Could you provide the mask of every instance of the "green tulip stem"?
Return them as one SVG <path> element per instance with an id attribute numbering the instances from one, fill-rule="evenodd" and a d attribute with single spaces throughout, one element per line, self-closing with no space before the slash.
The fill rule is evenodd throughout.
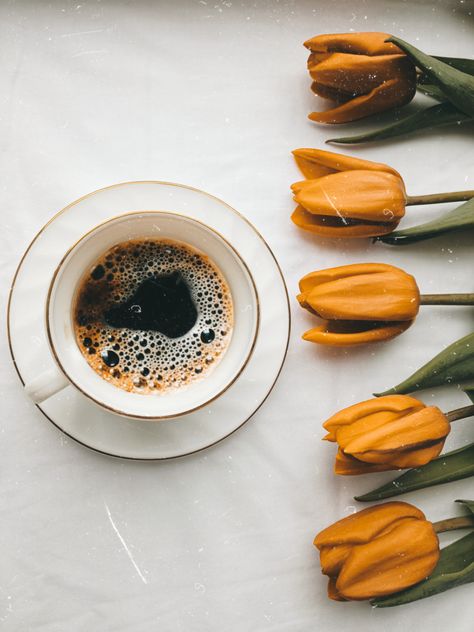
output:
<path id="1" fill-rule="evenodd" d="M 417 205 L 421 205 L 454 202 L 467 201 L 474 197 L 474 190 L 464 190 L 466 191 L 449 192 L 415 196 L 406 196 L 406 206 Z"/>
<path id="2" fill-rule="evenodd" d="M 420 294 L 420 305 L 474 305 L 474 293 L 452 293 L 448 294 Z"/>
<path id="3" fill-rule="evenodd" d="M 474 528 L 474 516 L 462 516 L 458 517 L 441 520 L 433 523 L 433 527 L 436 533 L 440 533 L 454 530 L 458 529 L 469 528 Z"/>
<path id="4" fill-rule="evenodd" d="M 446 413 L 447 420 L 451 423 L 457 420 L 466 418 L 467 417 L 474 416 L 474 405 L 471 405 L 459 408 Z"/>

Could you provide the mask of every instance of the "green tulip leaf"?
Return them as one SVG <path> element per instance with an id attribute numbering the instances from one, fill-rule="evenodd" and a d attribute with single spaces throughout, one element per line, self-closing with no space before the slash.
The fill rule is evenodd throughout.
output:
<path id="1" fill-rule="evenodd" d="M 431 82 L 439 87 L 453 105 L 462 112 L 471 117 L 474 117 L 474 76 L 458 69 L 452 65 L 439 60 L 424 53 L 415 47 L 401 39 L 392 36 L 388 40 L 396 45 L 403 50 L 431 81 Z"/>
<path id="2" fill-rule="evenodd" d="M 381 140 L 404 135 L 420 131 L 424 129 L 430 129 L 451 124 L 462 124 L 474 120 L 474 118 L 469 117 L 459 110 L 449 102 L 444 102 L 428 107 L 389 125 L 373 131 L 353 136 L 334 138 L 327 140 L 326 143 L 349 144 L 355 144 Z"/>
<path id="3" fill-rule="evenodd" d="M 474 388 L 472 387 L 467 387 L 463 389 L 465 393 L 474 404 Z"/>
<path id="4" fill-rule="evenodd" d="M 365 494 L 355 497 L 356 501 L 365 502 L 379 500 L 396 496 L 409 492 L 474 476 L 474 442 L 460 449 L 444 454 L 423 466 L 411 469 L 392 481 Z"/>
<path id="5" fill-rule="evenodd" d="M 432 574 L 425 580 L 399 593 L 372 600 L 371 604 L 375 607 L 389 607 L 401 605 L 438 594 L 455 587 L 474 581 L 474 531 L 442 549 L 438 563 Z"/>
<path id="6" fill-rule="evenodd" d="M 474 379 L 474 332 L 450 345 L 408 378 L 396 386 L 383 392 L 374 395 L 378 396 L 400 393 L 404 394 L 443 385 L 465 383 Z"/>
<path id="7" fill-rule="evenodd" d="M 442 56 L 432 56 L 436 59 L 457 69 L 467 74 L 474 75 L 474 60 L 465 58 L 446 57 Z"/>
<path id="8" fill-rule="evenodd" d="M 447 100 L 446 97 L 439 87 L 432 84 L 419 82 L 417 85 L 417 90 L 422 93 L 435 99 L 440 102 L 443 102 Z"/>
<path id="9" fill-rule="evenodd" d="M 447 97 L 439 87 L 431 82 L 431 79 L 422 73 L 417 79 L 417 90 L 439 101 L 446 101 Z M 461 71 L 474 76 L 474 60 L 462 58 L 456 58 L 433 56 L 434 58 L 447 64 Z"/>
<path id="10" fill-rule="evenodd" d="M 463 504 L 470 512 L 470 513 L 474 514 L 474 501 L 470 500 L 459 499 L 455 501 L 455 502 Z"/>
<path id="11" fill-rule="evenodd" d="M 436 219 L 407 229 L 395 231 L 388 235 L 376 238 L 376 240 L 391 245 L 406 245 L 439 236 L 453 231 L 474 229 L 474 198 L 466 202 Z"/>

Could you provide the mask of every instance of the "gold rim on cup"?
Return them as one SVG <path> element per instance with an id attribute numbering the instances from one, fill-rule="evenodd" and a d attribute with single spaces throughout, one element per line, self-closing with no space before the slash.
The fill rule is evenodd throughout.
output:
<path id="1" fill-rule="evenodd" d="M 86 397 L 98 405 L 116 414 L 127 418 L 154 421 L 172 419 L 186 415 L 205 407 L 226 392 L 234 383 L 245 369 L 253 353 L 259 330 L 260 318 L 260 307 L 259 298 L 255 282 L 249 268 L 236 249 L 217 231 L 198 220 L 180 213 L 163 210 L 145 210 L 141 211 L 133 211 L 115 216 L 95 226 L 79 238 L 66 252 L 55 269 L 48 289 L 45 307 L 46 330 L 49 347 L 59 369 L 72 385 Z M 55 348 L 49 322 L 49 310 L 53 288 L 62 265 L 74 249 L 96 231 L 119 219 L 135 216 L 142 216 L 147 214 L 164 215 L 171 215 L 191 221 L 210 231 L 219 237 L 234 254 L 247 272 L 255 295 L 257 312 L 255 330 L 249 351 L 242 365 L 231 381 L 216 394 L 201 404 L 180 412 L 161 416 L 151 415 L 132 415 L 103 403 L 90 395 L 77 384 L 65 369 Z"/>

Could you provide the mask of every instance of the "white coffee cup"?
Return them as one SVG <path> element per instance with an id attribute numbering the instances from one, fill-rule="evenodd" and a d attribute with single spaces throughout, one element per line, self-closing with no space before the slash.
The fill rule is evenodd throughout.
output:
<path id="1" fill-rule="evenodd" d="M 40 403 L 70 385 L 77 389 L 100 406 L 121 415 L 134 418 L 156 420 L 184 415 L 209 403 L 230 387 L 244 369 L 251 355 L 258 331 L 259 309 L 257 292 L 249 269 L 234 248 L 221 236 L 203 223 L 182 215 L 164 211 L 143 211 L 125 214 L 98 225 L 69 249 L 55 271 L 50 283 L 46 304 L 46 327 L 50 348 L 57 367 L 42 374 L 24 386 L 25 390 L 35 403 Z M 115 245 L 133 239 L 166 239 L 184 243 L 206 255 L 218 268 L 228 283 L 233 303 L 234 321 L 230 340 L 220 362 L 199 380 L 189 385 L 169 390 L 162 394 L 143 394 L 125 391 L 103 379 L 87 362 L 78 346 L 74 330 L 73 309 L 77 288 L 83 276 L 105 252 Z"/>

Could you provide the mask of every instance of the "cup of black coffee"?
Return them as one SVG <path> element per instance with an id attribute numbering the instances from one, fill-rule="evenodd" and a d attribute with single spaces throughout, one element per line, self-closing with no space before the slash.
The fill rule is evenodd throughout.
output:
<path id="1" fill-rule="evenodd" d="M 54 273 L 49 289 L 46 308 L 46 330 L 56 369 L 39 376 L 24 388 L 38 404 L 70 384 L 99 405 L 122 415 L 145 419 L 160 419 L 183 415 L 209 403 L 232 385 L 244 368 L 251 354 L 258 330 L 259 308 L 257 293 L 250 271 L 235 249 L 220 235 L 199 221 L 171 212 L 146 211 L 126 214 L 99 225 L 70 248 Z"/>

